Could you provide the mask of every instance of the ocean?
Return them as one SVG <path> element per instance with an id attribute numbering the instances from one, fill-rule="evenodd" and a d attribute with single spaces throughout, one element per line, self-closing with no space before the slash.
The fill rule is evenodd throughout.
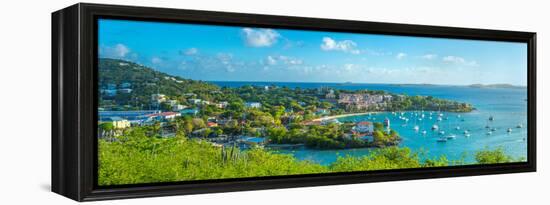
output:
<path id="1" fill-rule="evenodd" d="M 423 112 L 425 117 L 421 118 L 421 111 L 404 112 L 403 116 L 409 119 L 407 123 L 399 118 L 400 113 L 383 112 L 374 114 L 339 118 L 338 121 L 368 121 L 381 122 L 386 118 L 390 119 L 392 129 L 396 130 L 403 139 L 399 145 L 401 147 L 407 147 L 416 152 L 421 153 L 420 158 L 435 158 L 443 156 L 450 160 L 463 160 L 467 163 L 475 163 L 475 152 L 485 149 L 492 149 L 500 147 L 509 155 L 515 158 L 527 158 L 527 88 L 477 88 L 465 86 L 425 85 L 366 84 L 311 83 L 264 82 L 210 82 L 223 87 L 239 87 L 244 85 L 265 86 L 284 86 L 292 88 L 315 88 L 328 87 L 336 89 L 357 90 L 367 89 L 372 90 L 383 90 L 391 93 L 400 94 L 429 96 L 469 103 L 477 109 L 469 113 L 453 113 L 443 112 L 443 121 L 437 121 L 437 113 L 433 112 L 431 120 L 428 110 Z M 335 161 L 338 156 L 364 156 L 378 148 L 368 148 L 337 150 L 318 150 L 301 148 L 299 149 L 279 150 L 275 152 L 290 154 L 300 160 L 308 160 L 326 165 Z M 444 142 L 437 142 L 440 137 L 453 135 L 457 137 Z M 430 130 L 435 123 L 441 128 L 437 131 Z M 414 130 L 413 126 L 419 126 L 419 131 Z M 469 136 L 464 135 L 464 130 L 468 130 Z M 440 135 L 439 131 L 445 131 L 444 135 Z M 421 133 L 426 129 L 426 134 Z M 523 125 L 519 129 L 517 125 Z M 488 120 L 492 116 L 493 120 Z"/>

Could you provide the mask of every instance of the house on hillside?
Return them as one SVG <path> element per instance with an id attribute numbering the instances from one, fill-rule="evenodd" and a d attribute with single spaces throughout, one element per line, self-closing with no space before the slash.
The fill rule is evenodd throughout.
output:
<path id="1" fill-rule="evenodd" d="M 159 104 L 166 101 L 166 95 L 162 94 L 152 94 L 151 97 L 151 99 L 154 103 Z"/>
<path id="2" fill-rule="evenodd" d="M 223 101 L 218 103 L 217 102 L 216 107 L 217 107 L 221 109 L 223 109 L 227 107 L 229 103 L 227 101 Z"/>
<path id="3" fill-rule="evenodd" d="M 185 108 L 187 109 L 183 109 L 179 111 L 181 115 L 193 115 L 193 116 L 198 114 L 199 112 L 199 110 L 197 109 L 193 109 Z"/>
<path id="4" fill-rule="evenodd" d="M 188 99 L 188 102 L 192 104 L 199 104 L 203 101 L 201 99 L 197 99 L 193 98 L 194 99 Z"/>
<path id="5" fill-rule="evenodd" d="M 172 107 L 172 111 L 179 111 L 183 110 L 187 108 L 187 106 L 179 104 L 174 105 Z"/>
<path id="6" fill-rule="evenodd" d="M 246 102 L 245 105 L 246 107 L 251 108 L 261 108 L 261 103 L 257 102 Z"/>

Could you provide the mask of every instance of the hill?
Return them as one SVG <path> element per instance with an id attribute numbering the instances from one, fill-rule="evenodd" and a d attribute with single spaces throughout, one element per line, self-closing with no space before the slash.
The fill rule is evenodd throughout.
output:
<path id="1" fill-rule="evenodd" d="M 186 79 L 160 72 L 145 66 L 131 62 L 117 59 L 100 58 L 98 64 L 98 84 L 100 91 L 100 107 L 108 110 L 149 109 L 152 105 L 151 95 L 158 93 L 174 97 L 190 93 L 198 95 L 207 95 L 212 92 L 221 90 L 218 86 L 200 81 Z"/>

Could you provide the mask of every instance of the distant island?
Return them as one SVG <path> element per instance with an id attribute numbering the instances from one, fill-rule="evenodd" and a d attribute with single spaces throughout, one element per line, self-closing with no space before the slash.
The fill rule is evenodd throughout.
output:
<path id="1" fill-rule="evenodd" d="M 509 84 L 470 84 L 472 85 L 468 85 L 468 87 L 475 88 L 506 88 L 523 89 L 527 87 L 525 86 L 521 86 Z"/>

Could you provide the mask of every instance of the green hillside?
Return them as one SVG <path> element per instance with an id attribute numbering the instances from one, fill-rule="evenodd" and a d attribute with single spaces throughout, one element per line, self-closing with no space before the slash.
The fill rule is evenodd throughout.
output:
<path id="1" fill-rule="evenodd" d="M 98 65 L 99 71 L 100 107 L 113 110 L 124 109 L 148 109 L 151 105 L 151 94 L 160 93 L 172 98 L 181 98 L 187 93 L 193 93 L 206 98 L 212 93 L 221 90 L 218 86 L 200 81 L 185 79 L 177 76 L 173 76 L 160 72 L 148 67 L 131 62 L 113 59 L 101 58 Z M 118 91 L 116 95 L 110 96 L 100 91 L 114 88 Z M 130 93 L 124 93 L 119 91 L 125 88 L 133 89 Z M 130 86 L 124 86 L 125 84 Z"/>

